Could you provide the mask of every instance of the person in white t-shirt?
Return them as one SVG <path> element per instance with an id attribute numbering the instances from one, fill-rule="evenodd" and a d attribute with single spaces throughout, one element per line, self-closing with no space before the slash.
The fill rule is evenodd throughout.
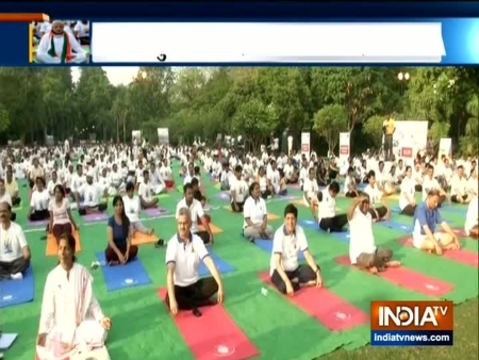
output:
<path id="1" fill-rule="evenodd" d="M 303 184 L 302 188 L 303 192 L 303 200 L 304 204 L 310 208 L 313 213 L 315 213 L 317 206 L 317 202 L 318 202 L 317 198 L 319 191 L 319 187 L 317 181 L 315 177 L 315 171 L 313 167 L 309 169 L 308 177 L 303 180 Z"/>
<path id="2" fill-rule="evenodd" d="M 30 222 L 47 220 L 50 214 L 48 210 L 48 206 L 50 201 L 50 196 L 45 186 L 45 181 L 42 177 L 37 177 L 35 185 L 35 189 L 32 193 L 30 201 L 30 206 L 29 211 L 27 216 Z"/>
<path id="3" fill-rule="evenodd" d="M 298 209 L 292 204 L 288 204 L 284 210 L 284 224 L 274 233 L 270 265 L 270 273 L 271 281 L 281 293 L 290 295 L 291 296 L 302 287 L 309 286 L 314 286 L 321 287 L 323 283 L 320 269 L 309 250 L 307 239 L 303 229 L 297 225 Z M 299 252 L 302 252 L 307 263 L 299 265 L 298 256 Z"/>
<path id="4" fill-rule="evenodd" d="M 123 203 L 124 211 L 130 222 L 130 226 L 132 233 L 138 232 L 142 234 L 151 235 L 154 233 L 154 229 L 146 227 L 140 219 L 141 208 L 142 210 L 140 197 L 134 194 L 135 186 L 132 182 L 128 182 L 126 186 L 126 195 L 122 197 Z M 157 246 L 161 246 L 165 243 L 163 239 L 158 239 L 156 243 Z"/>
<path id="5" fill-rule="evenodd" d="M 459 165 L 456 170 L 456 174 L 453 177 L 451 183 L 451 201 L 456 203 L 465 204 L 469 203 L 472 199 L 472 195 L 469 190 L 469 184 L 467 180 L 464 175 L 464 169 L 462 165 Z"/>
<path id="6" fill-rule="evenodd" d="M 469 202 L 468 209 L 466 215 L 465 226 L 465 230 L 466 234 L 472 238 L 477 239 L 479 238 L 479 221 L 478 217 L 479 199 L 477 195 Z"/>
<path id="7" fill-rule="evenodd" d="M 235 180 L 231 182 L 230 186 L 231 198 L 231 207 L 232 211 L 238 213 L 243 213 L 245 201 L 248 196 L 249 188 L 247 182 L 242 178 L 243 169 L 241 165 L 237 165 L 235 168 Z"/>
<path id="8" fill-rule="evenodd" d="M 11 279 L 19 280 L 23 278 L 23 274 L 30 267 L 31 253 L 21 226 L 11 221 L 11 205 L 5 202 L 1 202 L 0 207 L 0 280 Z"/>
<path id="9" fill-rule="evenodd" d="M 344 190 L 345 196 L 350 198 L 354 198 L 360 195 L 360 191 L 358 190 L 358 186 L 355 177 L 355 171 L 353 167 L 349 167 L 347 170 L 345 179 L 344 184 Z"/>
<path id="10" fill-rule="evenodd" d="M 284 177 L 287 184 L 296 184 L 298 181 L 298 174 L 293 164 L 293 162 L 292 158 L 288 158 L 287 162 L 288 163 L 284 165 L 283 170 Z"/>
<path id="11" fill-rule="evenodd" d="M 268 214 L 265 200 L 262 198 L 261 193 L 260 186 L 256 181 L 250 185 L 249 190 L 250 195 L 245 201 L 243 213 L 244 217 L 243 230 L 243 236 L 251 242 L 258 238 L 265 239 L 272 239 L 272 230 L 271 226 L 267 224 L 267 214 Z"/>
<path id="12" fill-rule="evenodd" d="M 391 214 L 383 192 L 378 186 L 376 180 L 375 173 L 372 169 L 368 174 L 368 185 L 365 187 L 364 192 L 369 198 L 371 206 L 369 210 L 372 216 L 373 220 L 377 221 L 389 219 Z"/>
<path id="13" fill-rule="evenodd" d="M 167 284 L 167 292 L 165 301 L 172 315 L 177 315 L 180 310 L 188 310 L 193 311 L 193 315 L 197 317 L 202 315 L 199 309 L 203 306 L 212 305 L 212 298 L 216 295 L 216 303 L 221 304 L 224 299 L 224 287 L 219 273 L 201 238 L 191 231 L 192 221 L 192 217 L 196 216 L 189 211 L 187 207 L 181 207 L 177 213 L 177 224 L 178 232 L 168 242 L 166 252 L 165 261 L 167 268 L 166 282 Z M 199 271 L 199 262 L 203 262 L 211 274 L 211 277 L 200 278 Z"/>
<path id="14" fill-rule="evenodd" d="M 54 196 L 49 203 L 48 209 L 50 213 L 50 219 L 49 230 L 53 235 L 58 244 L 60 237 L 64 234 L 72 234 L 73 230 L 78 230 L 79 228 L 71 214 L 70 203 L 69 199 L 66 196 L 65 190 L 61 184 L 57 184 L 54 188 L 53 192 Z"/>
<path id="15" fill-rule="evenodd" d="M 90 170 L 86 176 L 86 181 L 78 190 L 76 194 L 76 198 L 78 209 L 79 214 L 83 215 L 99 213 L 106 211 L 108 202 L 108 192 L 98 183 L 93 181 L 94 175 Z M 84 199 L 81 204 L 80 199 Z M 102 199 L 104 196 L 105 200 Z"/>
<path id="16" fill-rule="evenodd" d="M 268 199 L 272 194 L 272 187 L 270 182 L 267 177 L 265 167 L 261 165 L 258 169 L 258 174 L 255 182 L 259 185 L 261 196 L 264 199 Z"/>
<path id="17" fill-rule="evenodd" d="M 210 219 L 204 211 L 201 202 L 194 198 L 194 192 L 193 185 L 189 183 L 184 186 L 184 197 L 178 202 L 176 210 L 176 218 L 178 218 L 180 209 L 185 208 L 189 209 L 191 216 L 191 232 L 198 236 L 202 239 L 205 244 L 214 245 L 214 236 L 209 225 Z M 199 227 L 202 225 L 203 229 Z"/>
<path id="18" fill-rule="evenodd" d="M 370 201 L 368 197 L 361 196 L 354 199 L 347 211 L 347 215 L 349 223 L 350 234 L 349 253 L 351 264 L 364 268 L 373 273 L 385 270 L 386 267 L 393 267 L 401 265 L 398 261 L 393 261 L 393 250 L 383 247 L 377 247 L 375 241 L 373 231 L 373 218 L 370 211 Z"/>
<path id="19" fill-rule="evenodd" d="M 412 166 L 406 166 L 404 176 L 401 182 L 400 188 L 399 207 L 401 214 L 409 216 L 413 216 L 417 205 L 415 198 L 415 181 L 412 177 Z"/>
<path id="20" fill-rule="evenodd" d="M 314 219 L 318 224 L 321 230 L 329 232 L 343 232 L 348 221 L 346 214 L 336 214 L 336 197 L 340 190 L 340 186 L 336 181 L 332 181 L 329 186 L 318 193 L 318 202 L 317 211 L 314 215 Z"/>
<path id="21" fill-rule="evenodd" d="M 433 190 L 437 190 L 440 194 L 439 201 L 439 208 L 447 198 L 447 194 L 436 179 L 434 175 L 434 166 L 429 163 L 426 167 L 426 173 L 424 176 L 422 184 L 422 201 L 425 201 L 428 196 L 428 193 Z"/>
<path id="22" fill-rule="evenodd" d="M 11 207 L 13 206 L 13 202 L 10 193 L 9 193 L 6 191 L 5 182 L 1 177 L 0 179 L 0 203 L 3 202 L 4 202 L 8 203 Z M 16 212 L 15 214 L 12 210 L 11 213 L 11 221 L 15 221 L 16 219 Z"/>
<path id="23" fill-rule="evenodd" d="M 140 199 L 141 205 L 143 209 L 148 209 L 157 207 L 160 199 L 156 197 L 155 190 L 150 180 L 150 175 L 149 170 L 145 169 L 142 174 L 143 181 L 139 184 L 138 193 Z"/>

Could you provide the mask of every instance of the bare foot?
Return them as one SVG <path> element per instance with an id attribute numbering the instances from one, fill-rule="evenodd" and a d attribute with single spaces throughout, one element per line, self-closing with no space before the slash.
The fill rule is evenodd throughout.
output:
<path id="1" fill-rule="evenodd" d="M 374 267 L 371 267 L 367 269 L 370 273 L 375 274 L 377 274 L 379 272 L 377 268 L 378 267 L 372 266 Z"/>
<path id="2" fill-rule="evenodd" d="M 398 267 L 402 264 L 398 261 L 390 261 L 385 264 L 387 268 L 388 267 Z"/>

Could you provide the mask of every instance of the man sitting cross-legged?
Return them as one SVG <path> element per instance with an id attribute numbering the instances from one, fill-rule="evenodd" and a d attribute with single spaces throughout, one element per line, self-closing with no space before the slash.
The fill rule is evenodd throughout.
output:
<path id="1" fill-rule="evenodd" d="M 393 253 L 389 248 L 376 247 L 373 231 L 373 219 L 370 210 L 370 201 L 368 197 L 361 196 L 354 199 L 347 212 L 347 217 L 349 222 L 350 232 L 350 238 L 349 253 L 351 264 L 364 268 L 373 273 L 385 270 L 386 267 L 400 266 L 399 261 L 392 261 Z"/>

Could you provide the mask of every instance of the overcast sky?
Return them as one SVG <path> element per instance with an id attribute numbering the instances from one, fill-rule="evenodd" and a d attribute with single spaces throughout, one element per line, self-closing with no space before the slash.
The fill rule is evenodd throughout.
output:
<path id="1" fill-rule="evenodd" d="M 109 79 L 112 84 L 116 86 L 121 84 L 125 85 L 129 84 L 132 80 L 137 74 L 139 67 L 102 67 L 106 72 Z M 80 75 L 80 69 L 77 67 L 72 67 L 72 77 L 74 82 L 78 82 Z"/>

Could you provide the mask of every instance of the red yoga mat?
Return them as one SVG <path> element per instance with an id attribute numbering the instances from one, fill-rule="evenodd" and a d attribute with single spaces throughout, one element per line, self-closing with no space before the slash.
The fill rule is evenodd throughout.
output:
<path id="1" fill-rule="evenodd" d="M 388 268 L 384 271 L 377 274 L 380 277 L 404 288 L 434 297 L 439 297 L 453 290 L 454 286 L 445 282 L 432 278 L 410 269 L 406 268 L 403 266 L 398 266 L 400 267 Z M 335 260 L 338 264 L 351 267 L 349 256 L 343 256 L 335 258 Z"/>
<path id="2" fill-rule="evenodd" d="M 460 263 L 476 267 L 479 267 L 479 255 L 476 253 L 468 251 L 463 249 L 457 250 L 444 250 L 442 256 Z M 407 246 L 413 246 L 413 240 L 411 237 L 400 239 L 400 243 Z"/>
<path id="3" fill-rule="evenodd" d="M 230 317 L 222 305 L 215 305 L 201 308 L 202 317 L 195 317 L 191 311 L 180 311 L 173 319 L 182 335 L 186 343 L 197 360 L 210 360 L 218 358 L 230 360 L 244 360 L 259 355 L 259 351 Z M 158 295 L 163 303 L 167 292 L 167 289 L 158 289 Z"/>
<path id="4" fill-rule="evenodd" d="M 333 331 L 341 331 L 350 329 L 357 326 L 369 323 L 369 318 L 367 314 L 336 295 L 327 289 L 323 288 L 310 287 L 302 289 L 295 293 L 293 297 L 287 296 L 288 300 L 302 310 L 320 322 L 324 326 Z M 258 274 L 262 281 L 273 287 L 270 277 L 268 272 Z"/>

